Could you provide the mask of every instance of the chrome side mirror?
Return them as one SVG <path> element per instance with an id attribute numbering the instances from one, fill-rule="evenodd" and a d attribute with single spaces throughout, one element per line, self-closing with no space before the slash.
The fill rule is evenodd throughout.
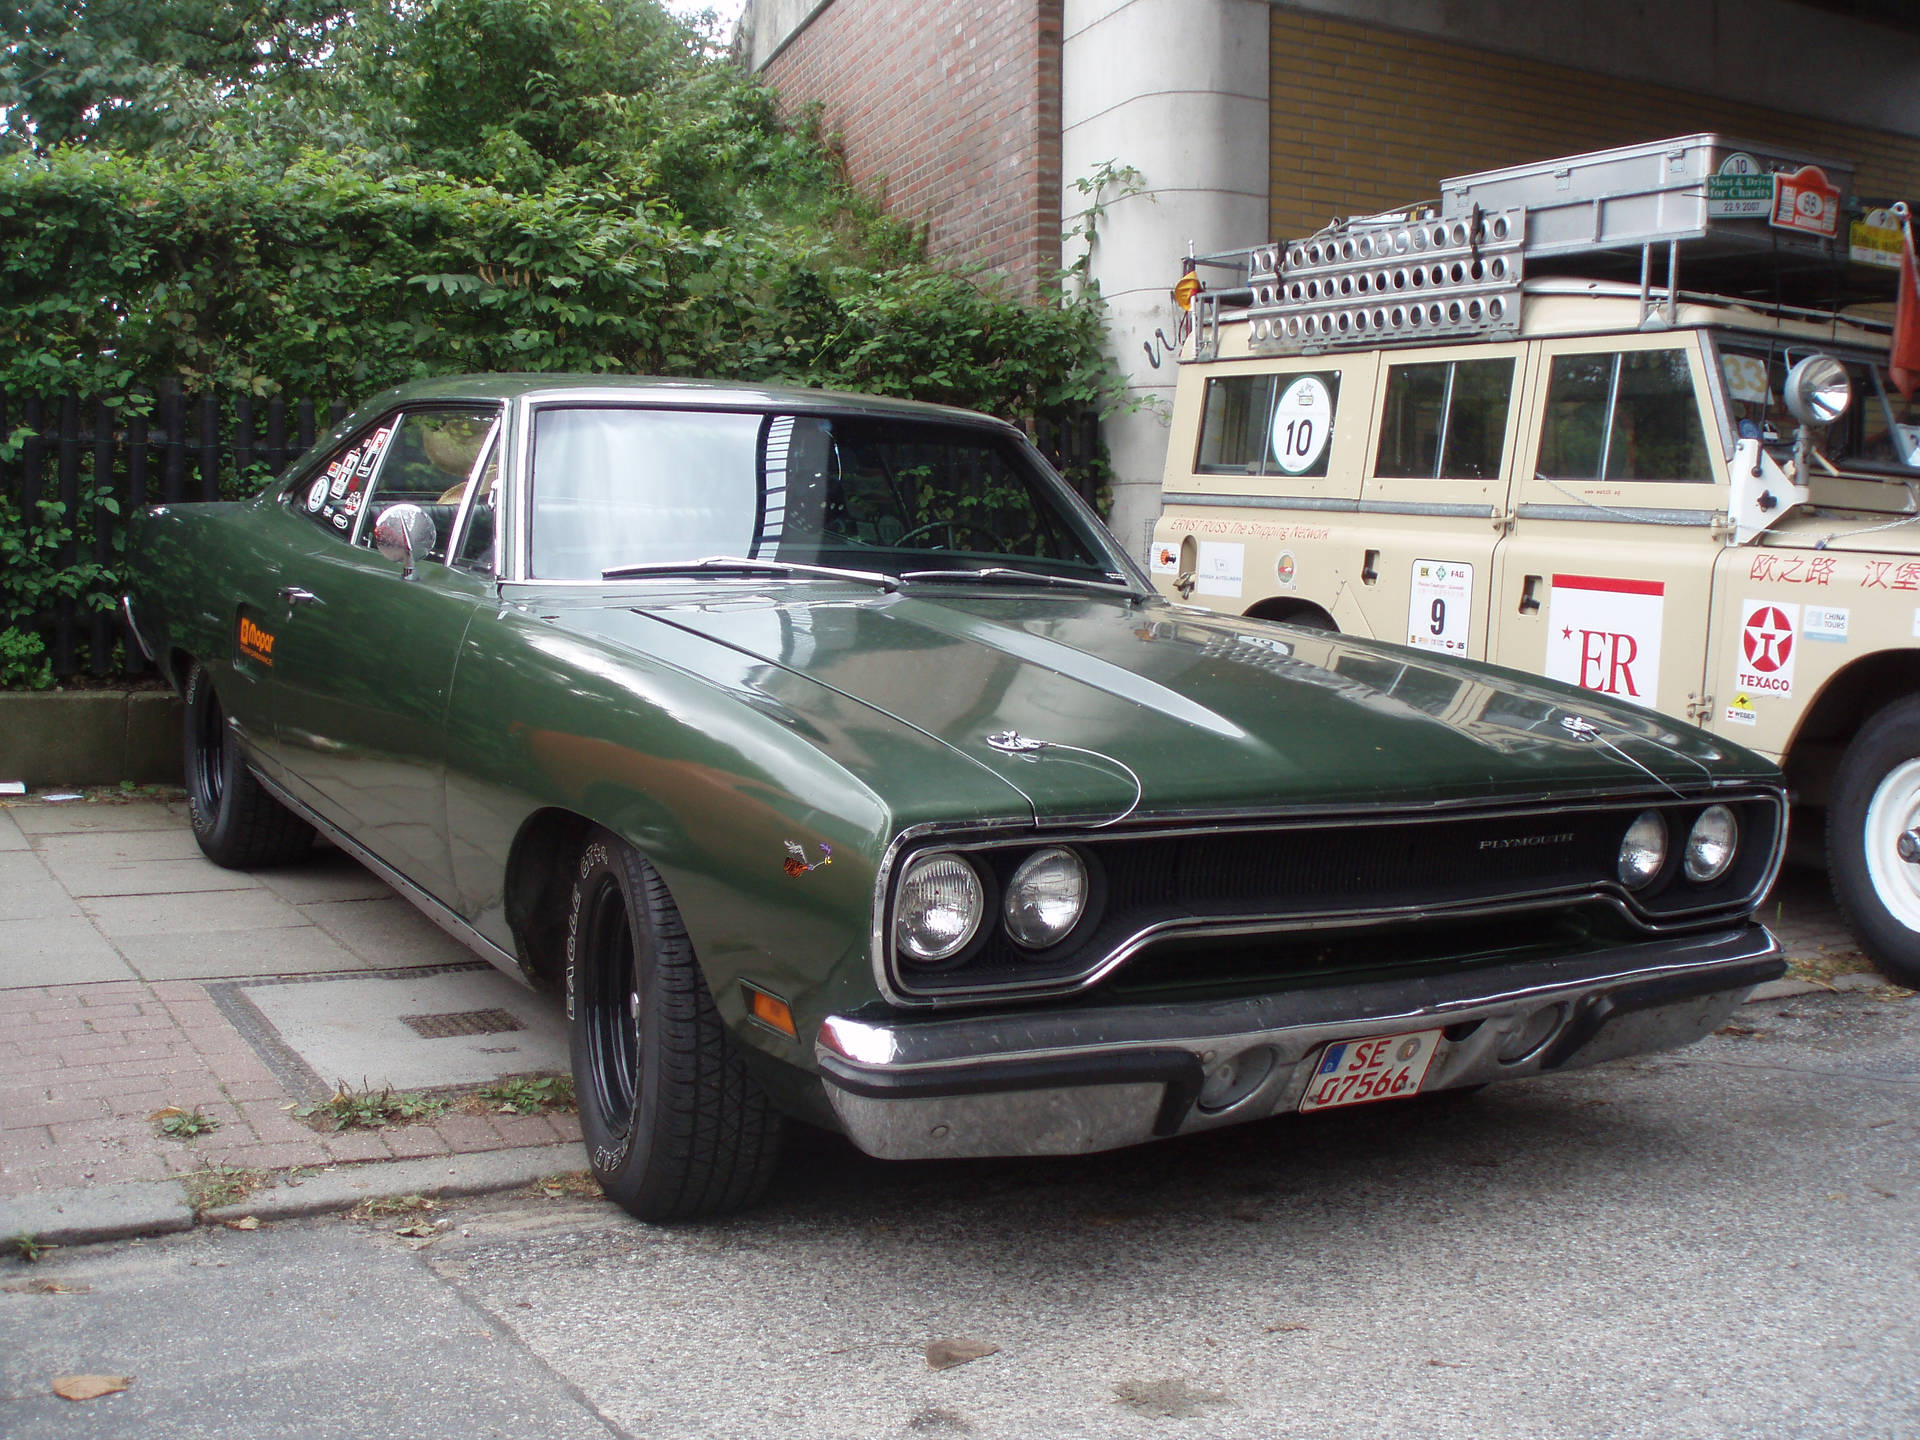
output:
<path id="1" fill-rule="evenodd" d="M 388 507 L 377 516 L 373 532 L 373 546 L 383 557 L 403 564 L 402 579 L 411 579 L 414 575 L 418 557 L 432 552 L 437 543 L 437 529 L 432 519 L 420 506 L 410 503 L 398 503 Z"/>

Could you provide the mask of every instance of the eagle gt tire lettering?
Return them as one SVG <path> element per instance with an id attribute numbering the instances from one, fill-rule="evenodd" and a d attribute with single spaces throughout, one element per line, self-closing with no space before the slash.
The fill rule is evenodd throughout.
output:
<path id="1" fill-rule="evenodd" d="M 269 795 L 249 771 L 205 665 L 196 661 L 190 666 L 184 687 L 183 760 L 191 829 L 206 857 L 225 868 L 248 869 L 294 862 L 309 853 L 314 833 L 311 827 Z"/>
<path id="2" fill-rule="evenodd" d="M 594 1173 L 607 1195 L 643 1221 L 681 1220 L 739 1209 L 759 1199 L 770 1183 L 780 1148 L 782 1121 L 747 1072 L 714 1005 L 678 912 L 659 874 L 642 856 L 603 830 L 583 848 L 569 902 L 566 968 L 572 1061 L 583 1141 Z"/>

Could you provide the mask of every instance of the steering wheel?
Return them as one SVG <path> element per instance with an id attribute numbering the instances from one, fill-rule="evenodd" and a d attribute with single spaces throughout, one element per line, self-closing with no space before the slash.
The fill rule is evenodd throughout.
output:
<path id="1" fill-rule="evenodd" d="M 1004 548 L 998 535 L 980 525 L 960 519 L 937 519 L 917 526 L 897 537 L 891 542 L 893 546 L 905 546 L 915 538 L 935 530 L 945 530 L 947 539 L 947 548 L 958 548 L 954 546 L 955 537 L 963 533 L 986 539 L 990 542 L 985 548 L 988 553 L 1001 554 Z"/>

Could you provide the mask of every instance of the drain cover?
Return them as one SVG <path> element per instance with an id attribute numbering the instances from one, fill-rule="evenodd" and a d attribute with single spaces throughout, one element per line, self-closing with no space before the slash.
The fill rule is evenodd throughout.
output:
<path id="1" fill-rule="evenodd" d="M 449 1013 L 399 1016 L 399 1020 L 425 1039 L 501 1033 L 523 1030 L 525 1026 L 515 1015 L 503 1009 L 480 1010 Z"/>

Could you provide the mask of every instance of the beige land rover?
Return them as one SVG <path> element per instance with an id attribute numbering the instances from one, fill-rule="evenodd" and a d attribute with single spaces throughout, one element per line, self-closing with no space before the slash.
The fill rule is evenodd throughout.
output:
<path id="1" fill-rule="evenodd" d="M 1848 204 L 1848 168 L 1705 134 L 1445 181 L 1440 203 L 1336 223 L 1313 237 L 1208 260 L 1240 271 L 1198 293 L 1184 345 L 1151 571 L 1163 592 L 1205 607 L 1373 637 L 1531 671 L 1673 714 L 1780 760 L 1807 825 L 1822 818 L 1833 888 L 1860 942 L 1890 976 L 1920 985 L 1920 407 L 1890 381 L 1888 304 L 1898 281 L 1903 211 Z"/>

